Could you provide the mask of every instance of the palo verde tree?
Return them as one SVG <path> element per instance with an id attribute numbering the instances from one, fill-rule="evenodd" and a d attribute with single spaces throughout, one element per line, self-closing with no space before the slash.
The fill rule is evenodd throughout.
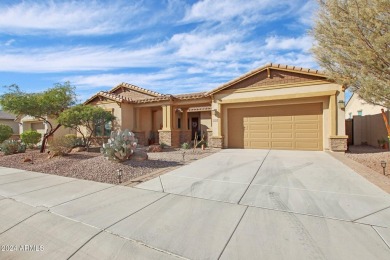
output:
<path id="1" fill-rule="evenodd" d="M 390 108 L 390 0 L 318 0 L 319 4 L 319 8 L 315 25 L 311 32 L 316 41 L 313 52 L 321 67 L 323 67 L 330 78 L 336 82 L 350 87 L 352 91 L 358 93 L 361 98 L 369 103 L 384 106 Z"/>
<path id="2" fill-rule="evenodd" d="M 69 82 L 62 84 L 55 84 L 54 87 L 42 92 L 32 93 L 28 93 L 21 91 L 17 85 L 8 86 L 8 92 L 0 96 L 0 104 L 4 110 L 19 115 L 27 115 L 43 120 L 43 122 L 47 124 L 48 128 L 47 132 L 44 135 L 42 141 L 41 153 L 45 151 L 45 149 L 48 137 L 52 136 L 61 125 L 62 124 L 57 124 L 53 125 L 50 119 L 55 119 L 66 109 L 75 104 L 76 100 L 75 89 Z"/>
<path id="3" fill-rule="evenodd" d="M 57 120 L 60 124 L 66 127 L 74 129 L 82 136 L 83 142 L 87 149 L 89 148 L 92 135 L 93 137 L 95 126 L 100 125 L 100 126 L 112 121 L 115 120 L 115 116 L 111 112 L 107 111 L 100 107 L 93 106 L 87 105 L 78 105 L 68 109 L 61 113 Z"/>

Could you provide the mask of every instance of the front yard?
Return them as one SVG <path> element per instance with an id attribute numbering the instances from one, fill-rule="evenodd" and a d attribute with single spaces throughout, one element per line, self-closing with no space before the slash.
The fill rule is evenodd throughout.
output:
<path id="1" fill-rule="evenodd" d="M 387 163 L 386 168 L 386 172 L 390 177 L 390 152 L 383 149 L 378 148 L 370 146 L 350 146 L 349 151 L 345 155 L 349 158 L 364 165 L 381 174 L 383 174 L 383 169 L 381 165 L 381 161 L 385 161 Z"/>
<path id="2" fill-rule="evenodd" d="M 121 163 L 109 161 L 104 158 L 100 153 L 92 152 L 79 152 L 60 157 L 56 157 L 49 159 L 47 153 L 40 154 L 38 150 L 31 150 L 27 149 L 26 153 L 22 153 L 5 156 L 0 152 L 0 166 L 20 169 L 82 179 L 95 181 L 114 184 L 118 184 L 117 169 L 123 169 L 122 182 L 124 183 L 141 176 L 147 175 L 156 171 L 172 167 L 184 165 L 184 164 L 204 157 L 210 155 L 219 150 L 208 149 L 204 150 L 198 149 L 194 150 L 190 149 L 186 150 L 178 149 L 164 149 L 163 152 L 148 153 L 149 159 L 144 161 L 137 161 L 131 160 Z M 33 161 L 24 162 L 26 158 L 29 159 L 33 158 Z M 183 153 L 185 150 L 184 161 L 183 160 Z M 139 148 L 145 151 L 146 148 Z"/>

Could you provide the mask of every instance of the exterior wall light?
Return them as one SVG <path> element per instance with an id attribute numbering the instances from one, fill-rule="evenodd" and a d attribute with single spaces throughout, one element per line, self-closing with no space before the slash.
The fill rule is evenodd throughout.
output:
<path id="1" fill-rule="evenodd" d="M 385 161 L 381 161 L 381 165 L 383 169 L 383 174 L 386 175 L 386 162 Z"/>
<path id="2" fill-rule="evenodd" d="M 123 183 L 122 182 L 122 178 L 123 170 L 122 169 L 118 169 L 117 171 L 117 175 L 119 184 Z"/>
<path id="3" fill-rule="evenodd" d="M 339 100 L 338 103 L 340 109 L 344 109 L 345 108 L 345 104 L 344 100 Z"/>

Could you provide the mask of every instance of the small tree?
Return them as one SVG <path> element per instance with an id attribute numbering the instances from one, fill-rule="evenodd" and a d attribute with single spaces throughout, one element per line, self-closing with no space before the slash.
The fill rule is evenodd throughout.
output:
<path id="1" fill-rule="evenodd" d="M 100 107 L 93 106 L 87 105 L 78 105 L 64 111 L 58 118 L 57 120 L 60 124 L 66 126 L 64 127 L 75 129 L 82 137 L 83 142 L 87 149 L 88 149 L 90 145 L 91 139 L 94 133 L 94 129 L 96 125 L 101 125 L 111 121 L 115 120 L 115 116 L 111 112 L 107 111 Z"/>
<path id="2" fill-rule="evenodd" d="M 0 124 L 0 143 L 1 143 L 8 139 L 12 136 L 13 132 L 13 130 L 10 126 L 6 125 Z"/>
<path id="3" fill-rule="evenodd" d="M 52 136 L 61 125 L 62 124 L 58 124 L 54 127 L 48 118 L 57 118 L 61 112 L 75 104 L 76 98 L 74 90 L 75 88 L 67 82 L 63 84 L 55 84 L 55 86 L 43 92 L 29 93 L 22 92 L 17 85 L 12 85 L 8 87 L 8 92 L 0 96 L 0 104 L 4 110 L 19 115 L 28 115 L 44 121 L 48 126 L 48 130 L 44 135 L 42 141 L 41 154 L 45 151 L 46 144 L 48 137 Z"/>
<path id="4" fill-rule="evenodd" d="M 313 52 L 319 63 L 326 71 L 327 75 L 338 83 L 350 86 L 352 91 L 358 93 L 361 98 L 369 103 L 379 105 L 390 108 L 390 11 L 390 0 L 318 0 L 319 4 L 318 16 L 314 27 L 311 33 L 314 37 L 316 41 Z"/>
<path id="5" fill-rule="evenodd" d="M 41 134 L 34 130 L 24 131 L 21 135 L 20 134 L 22 142 L 26 144 L 27 146 L 27 147 L 31 148 L 38 143 L 41 139 Z"/>

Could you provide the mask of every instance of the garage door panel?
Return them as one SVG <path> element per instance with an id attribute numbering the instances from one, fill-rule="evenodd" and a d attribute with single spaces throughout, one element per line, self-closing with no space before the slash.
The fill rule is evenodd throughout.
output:
<path id="1" fill-rule="evenodd" d="M 272 139 L 278 138 L 279 139 L 285 139 L 283 138 L 293 139 L 293 133 L 289 132 L 287 133 L 272 133 L 271 135 Z"/>
<path id="2" fill-rule="evenodd" d="M 293 149 L 294 145 L 293 146 L 294 142 L 292 141 L 273 141 L 271 142 L 272 148 L 281 149 Z"/>
<path id="3" fill-rule="evenodd" d="M 322 145 L 318 143 L 319 142 L 315 139 L 314 139 L 310 142 L 296 142 L 296 148 L 298 149 L 307 150 L 311 149 L 309 150 L 318 150 L 320 149 Z"/>
<path id="4" fill-rule="evenodd" d="M 306 133 L 295 133 L 295 138 L 298 139 L 319 139 L 320 137 L 318 132 L 308 132 Z"/>
<path id="5" fill-rule="evenodd" d="M 251 133 L 249 133 L 247 137 L 247 138 L 254 139 L 266 139 L 270 138 L 270 133 L 269 133 L 253 132 Z"/>
<path id="6" fill-rule="evenodd" d="M 271 121 L 274 122 L 292 122 L 293 120 L 293 116 L 277 116 L 275 117 L 271 117 Z"/>
<path id="7" fill-rule="evenodd" d="M 297 130 L 319 130 L 319 124 L 317 123 L 310 123 L 312 124 L 307 123 L 303 124 L 304 123 L 298 123 L 294 125 Z"/>
<path id="8" fill-rule="evenodd" d="M 293 128 L 293 124 L 286 124 L 278 123 L 274 123 L 271 125 L 271 129 L 274 131 L 292 130 Z"/>
<path id="9" fill-rule="evenodd" d="M 245 129 L 249 130 L 258 131 L 268 131 L 270 129 L 270 125 L 266 124 L 254 124 L 252 125 L 244 125 Z"/>
<path id="10" fill-rule="evenodd" d="M 258 149 L 269 149 L 271 148 L 271 144 L 270 142 L 262 141 L 250 141 L 252 142 L 248 142 L 246 147 L 243 148 Z"/>
<path id="11" fill-rule="evenodd" d="M 266 107 L 258 107 L 231 109 L 228 110 L 228 126 L 229 130 L 228 142 L 228 146 L 234 148 L 249 148 L 272 149 L 288 149 L 311 150 L 322 150 L 323 142 L 323 130 L 322 103 L 312 103 L 306 104 Z"/>

